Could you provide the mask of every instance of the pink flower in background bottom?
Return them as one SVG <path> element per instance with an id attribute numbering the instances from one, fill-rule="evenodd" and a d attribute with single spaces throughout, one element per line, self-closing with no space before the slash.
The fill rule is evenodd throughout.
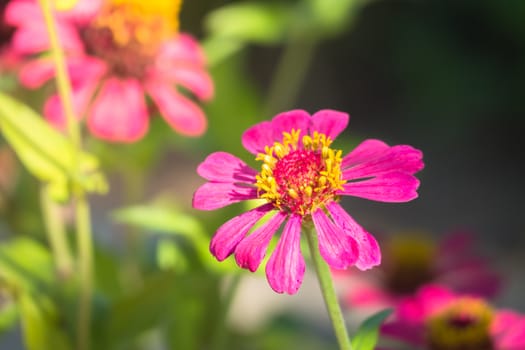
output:
<path id="1" fill-rule="evenodd" d="M 428 285 L 423 287 L 412 297 L 408 297 L 399 303 L 390 321 L 382 326 L 381 332 L 384 336 L 401 340 L 414 346 L 418 349 L 439 350 L 521 350 L 525 349 L 525 316 L 509 310 L 495 310 L 483 299 L 475 296 L 455 294 L 444 287 L 437 285 Z"/>
<path id="2" fill-rule="evenodd" d="M 365 273 L 359 271 L 333 272 L 340 282 L 348 282 L 348 288 L 343 298 L 350 307 L 369 307 L 378 309 L 395 306 L 400 299 L 413 294 L 420 287 L 429 283 L 436 283 L 446 286 L 455 292 L 472 294 L 487 298 L 493 298 L 501 288 L 501 276 L 491 268 L 488 260 L 475 253 L 473 234 L 459 230 L 447 236 L 439 242 L 435 242 L 426 236 L 419 234 L 396 234 L 385 239 L 383 245 L 383 264 L 373 271 Z"/>
<path id="3" fill-rule="evenodd" d="M 266 266 L 266 275 L 270 285 L 276 292 L 296 293 L 302 282 L 305 269 L 305 262 L 300 250 L 300 238 L 302 225 L 313 225 L 317 231 L 320 254 L 331 267 L 341 269 L 354 265 L 363 270 L 380 264 L 380 251 L 376 240 L 356 222 L 338 203 L 340 195 L 348 195 L 385 202 L 405 202 L 416 198 L 419 181 L 412 175 L 423 168 L 422 152 L 407 145 L 390 146 L 378 140 L 366 140 L 343 158 L 341 150 L 332 148 L 332 141 L 347 127 L 349 116 L 345 113 L 329 110 L 322 110 L 311 116 L 301 109 L 279 114 L 271 120 L 257 124 L 246 131 L 242 138 L 242 143 L 262 164 L 259 172 L 229 153 L 219 152 L 209 155 L 196 171 L 208 181 L 194 193 L 193 206 L 198 209 L 213 210 L 237 202 L 253 199 L 263 199 L 266 203 L 228 221 L 219 228 L 211 242 L 210 248 L 213 255 L 221 261 L 234 254 L 238 265 L 253 272 L 260 266 L 272 237 L 284 223 L 282 234 Z M 270 218 L 249 234 L 249 232 L 267 213 Z"/>

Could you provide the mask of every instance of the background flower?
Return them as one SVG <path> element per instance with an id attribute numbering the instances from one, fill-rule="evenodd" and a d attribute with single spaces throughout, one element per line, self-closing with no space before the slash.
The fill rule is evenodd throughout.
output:
<path id="1" fill-rule="evenodd" d="M 408 297 L 401 301 L 397 307 L 391 320 L 382 326 L 382 334 L 405 341 L 416 346 L 420 349 L 451 350 L 457 349 L 502 350 L 517 350 L 525 348 L 525 316 L 510 310 L 494 310 L 486 301 L 481 298 L 466 294 L 456 294 L 444 287 L 437 285 L 428 285 L 423 287 L 412 297 Z"/>
<path id="2" fill-rule="evenodd" d="M 205 60 L 199 44 L 188 34 L 177 34 L 179 2 L 158 0 L 145 2 L 110 0 L 106 1 L 80 0 L 71 11 L 57 12 L 57 23 L 60 39 L 67 56 L 67 62 L 73 90 L 74 111 L 80 116 L 87 115 L 87 125 L 92 134 L 105 140 L 119 142 L 133 142 L 143 137 L 149 128 L 148 107 L 145 97 L 146 93 L 154 102 L 160 113 L 172 128 L 183 135 L 200 136 L 206 129 L 206 119 L 201 109 L 176 86 L 182 87 L 201 100 L 209 100 L 213 94 L 213 84 L 205 68 Z M 13 0 L 6 9 L 6 20 L 16 28 L 12 42 L 12 50 L 18 54 L 27 55 L 28 61 L 20 71 L 20 81 L 27 87 L 36 89 L 55 75 L 51 58 L 42 55 L 31 58 L 49 49 L 49 41 L 40 9 L 35 1 L 25 0 Z M 53 95 L 45 102 L 44 113 L 51 123 L 64 128 L 65 119 L 58 95 Z"/>
<path id="3" fill-rule="evenodd" d="M 456 231 L 445 236 L 442 240 L 435 242 L 428 235 L 404 233 L 397 233 L 389 237 L 384 237 L 383 244 L 383 262 L 381 266 L 366 274 L 355 270 L 349 270 L 345 272 L 333 271 L 340 278 L 342 283 L 347 282 L 343 297 L 350 307 L 361 307 L 384 308 L 394 306 L 405 296 L 409 296 L 415 292 L 422 286 L 429 283 L 438 283 L 458 293 L 466 293 L 487 298 L 493 298 L 501 289 L 501 276 L 492 268 L 489 260 L 479 255 L 474 248 L 475 244 L 475 237 L 473 233 L 464 231 Z"/>

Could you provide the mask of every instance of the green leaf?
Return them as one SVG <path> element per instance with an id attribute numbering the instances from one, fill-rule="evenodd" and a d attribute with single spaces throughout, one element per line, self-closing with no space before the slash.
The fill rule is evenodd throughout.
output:
<path id="1" fill-rule="evenodd" d="M 368 318 L 362 323 L 357 332 L 352 339 L 352 348 L 355 350 L 373 350 L 377 342 L 379 333 L 379 328 L 383 321 L 392 313 L 392 309 L 387 309 L 379 312 L 375 314 Z"/>
<path id="2" fill-rule="evenodd" d="M 22 293 L 18 299 L 18 303 L 22 326 L 25 345 L 28 350 L 67 350 L 71 348 L 64 333 L 59 327 L 58 316 L 53 304 L 47 299 L 41 298 L 37 301 L 32 298 L 29 293 Z"/>
<path id="3" fill-rule="evenodd" d="M 0 244 L 0 279 L 4 281 L 7 285 L 12 287 L 16 290 L 21 290 L 25 292 L 35 291 L 48 288 L 53 284 L 54 278 L 54 267 L 51 255 L 46 248 L 33 240 L 21 237 Z"/>
<path id="4" fill-rule="evenodd" d="M 165 311 L 169 308 L 169 303 L 175 292 L 176 286 L 176 277 L 174 273 L 170 272 L 159 272 L 145 279 L 141 289 L 129 291 L 127 295 L 118 300 L 111 306 L 107 328 L 107 340 L 115 342 L 130 340 L 155 326 L 162 319 L 168 316 Z"/>
<path id="5" fill-rule="evenodd" d="M 205 24 L 211 36 L 233 39 L 242 42 L 252 42 L 266 44 L 281 42 L 286 35 L 290 16 L 292 12 L 290 7 L 282 5 L 264 3 L 246 2 L 244 3 L 237 3 L 222 7 L 210 13 L 206 19 Z"/>
<path id="6" fill-rule="evenodd" d="M 199 221 L 194 217 L 184 213 L 176 208 L 164 206 L 159 204 L 132 206 L 118 210 L 113 213 L 113 218 L 118 222 L 127 224 L 164 234 L 174 234 L 186 237 L 193 245 L 202 263 L 212 270 L 220 272 L 230 272 L 232 271 L 239 272 L 232 261 L 227 261 L 219 263 L 209 252 L 209 236 Z"/>
<path id="7" fill-rule="evenodd" d="M 317 30 L 323 33 L 323 34 L 331 36 L 336 35 L 348 28 L 353 22 L 359 9 L 370 0 L 308 0 L 308 4 L 310 7 L 310 11 L 314 17 L 317 26 Z"/>
<path id="8" fill-rule="evenodd" d="M 66 200 L 69 192 L 69 184 L 72 182 L 83 187 L 88 192 L 107 192 L 107 184 L 103 176 L 97 170 L 99 161 L 93 156 L 84 152 L 78 153 L 78 168 L 75 160 L 76 152 L 71 142 L 62 134 L 53 128 L 39 115 L 27 106 L 4 94 L 0 93 L 0 129 L 5 137 L 27 169 L 40 180 L 49 184 L 52 194 L 56 200 Z"/>

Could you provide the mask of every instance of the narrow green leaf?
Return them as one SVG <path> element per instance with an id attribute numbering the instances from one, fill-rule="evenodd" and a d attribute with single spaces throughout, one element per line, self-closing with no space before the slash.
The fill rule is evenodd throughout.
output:
<path id="1" fill-rule="evenodd" d="M 352 339 L 352 348 L 355 350 L 373 350 L 378 340 L 379 328 L 384 320 L 392 313 L 392 309 L 387 309 L 379 312 L 375 314 L 368 318 L 362 323 L 357 332 Z"/>
<path id="2" fill-rule="evenodd" d="M 159 204 L 132 206 L 118 210 L 113 213 L 113 218 L 118 222 L 135 226 L 148 230 L 163 234 L 174 234 L 186 237 L 193 245 L 195 250 L 203 264 L 211 270 L 219 272 L 239 272 L 233 261 L 218 262 L 209 251 L 209 236 L 200 222 L 194 217 L 184 213 L 176 208 L 164 206 Z"/>
<path id="3" fill-rule="evenodd" d="M 84 152 L 79 154 L 79 168 L 75 163 L 75 151 L 71 142 L 62 134 L 53 128 L 39 115 L 29 107 L 14 99 L 0 92 L 0 129 L 5 137 L 27 169 L 40 180 L 50 184 L 51 191 L 57 200 L 67 200 L 69 182 L 74 182 L 89 191 L 107 192 L 107 184 L 101 174 L 96 171 L 98 167 L 98 160 L 93 156 Z"/>
<path id="4" fill-rule="evenodd" d="M 28 350 L 67 350 L 72 348 L 68 345 L 67 338 L 58 325 L 58 318 L 53 304 L 47 299 L 40 298 L 37 303 L 28 293 L 22 293 L 18 299 L 19 310 L 22 324 L 24 341 Z"/>
<path id="5" fill-rule="evenodd" d="M 283 40 L 287 33 L 287 29 L 292 8 L 282 5 L 264 3 L 246 2 L 244 3 L 237 3 L 222 7 L 210 13 L 206 19 L 205 24 L 211 36 L 214 36 L 236 40 L 243 42 L 251 42 L 267 44 L 276 43 Z"/>
<path id="6" fill-rule="evenodd" d="M 33 240 L 23 237 L 4 242 L 0 246 L 0 279 L 9 286 L 13 287 L 17 290 L 21 290 L 28 292 L 49 288 L 52 284 L 54 280 L 54 267 L 51 255 L 47 249 Z"/>

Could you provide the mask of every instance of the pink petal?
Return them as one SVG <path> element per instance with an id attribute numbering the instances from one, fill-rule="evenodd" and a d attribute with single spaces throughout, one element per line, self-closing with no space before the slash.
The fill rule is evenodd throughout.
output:
<path id="1" fill-rule="evenodd" d="M 40 87 L 47 81 L 54 77 L 55 73 L 54 62 L 49 58 L 45 59 L 37 59 L 29 61 L 28 63 L 23 65 L 19 73 L 19 79 L 22 85 L 26 87 L 31 89 L 35 89 Z"/>
<path id="2" fill-rule="evenodd" d="M 158 54 L 158 65 L 162 70 L 162 66 L 172 67 L 182 63 L 190 63 L 194 65 L 203 66 L 205 65 L 205 56 L 199 44 L 191 35 L 184 33 L 180 33 L 176 39 L 166 41 L 161 47 Z"/>
<path id="3" fill-rule="evenodd" d="M 499 310 L 495 315 L 493 320 L 490 326 L 490 332 L 492 336 L 498 339 L 503 336 L 504 336 L 508 329 L 518 322 L 523 316 L 512 310 Z"/>
<path id="4" fill-rule="evenodd" d="M 233 218 L 222 225 L 217 231 L 213 237 L 210 244 L 210 252 L 220 261 L 224 260 L 232 253 L 239 242 L 253 226 L 261 218 L 269 211 L 273 209 L 272 204 L 265 204 L 265 205 L 258 207 Z"/>
<path id="5" fill-rule="evenodd" d="M 287 132 L 290 133 L 293 129 L 301 131 L 300 136 L 308 134 L 310 123 L 310 115 L 306 111 L 302 110 L 293 110 L 284 112 L 277 115 L 273 118 L 271 122 L 273 131 L 273 140 L 282 140 L 283 132 Z"/>
<path id="6" fill-rule="evenodd" d="M 445 307 L 450 304 L 453 300 L 457 298 L 449 289 L 443 286 L 435 284 L 431 284 L 423 286 L 419 289 L 417 293 L 417 297 L 422 306 L 422 310 L 424 317 L 428 316 L 433 315 L 437 312 L 441 311 Z"/>
<path id="7" fill-rule="evenodd" d="M 73 21 L 77 24 L 87 24 L 98 14 L 101 9 L 103 4 L 103 0 L 77 0 L 75 6 L 71 9 L 67 11 L 59 13 L 59 17 L 68 20 Z"/>
<path id="8" fill-rule="evenodd" d="M 175 131 L 187 136 L 200 136 L 205 132 L 207 125 L 207 120 L 202 110 L 192 101 L 178 93 L 170 86 L 160 81 L 153 81 L 148 82 L 147 90 L 157 105 L 162 116 Z"/>
<path id="9" fill-rule="evenodd" d="M 282 293 L 295 294 L 298 290 L 303 280 L 305 269 L 305 262 L 300 249 L 301 217 L 297 215 L 292 215 L 284 227 L 282 235 L 277 245 L 266 266 L 266 273 L 267 279 L 272 289 L 278 293 Z"/>
<path id="10" fill-rule="evenodd" d="M 378 265 L 381 263 L 381 252 L 378 244 L 375 238 L 361 227 L 337 202 L 332 202 L 326 205 L 326 206 L 336 225 L 342 228 L 346 234 L 352 237 L 358 244 L 359 255 L 355 265 L 361 270 L 366 270 Z"/>
<path id="11" fill-rule="evenodd" d="M 422 159 L 422 152 L 410 146 L 402 145 L 392 147 L 381 156 L 361 163 L 349 169 L 343 170 L 343 179 L 350 180 L 375 176 L 394 171 L 405 172 L 409 174 L 412 174 L 422 169 L 424 165 Z"/>
<path id="12" fill-rule="evenodd" d="M 274 142 L 272 127 L 271 122 L 265 121 L 252 126 L 243 133 L 242 139 L 242 143 L 245 149 L 246 149 L 253 154 L 264 153 L 265 147 L 268 146 L 272 146 Z"/>
<path id="13" fill-rule="evenodd" d="M 520 319 L 516 320 L 511 324 L 508 324 L 507 329 L 502 333 L 500 335 L 496 341 L 496 345 L 497 349 L 508 350 L 520 350 L 525 349 L 525 317 L 521 316 Z"/>
<path id="14" fill-rule="evenodd" d="M 390 173 L 383 174 L 368 180 L 346 183 L 343 190 L 339 192 L 339 194 L 348 195 L 384 202 L 406 202 L 414 199 L 418 197 L 417 190 L 419 186 L 419 180 L 413 176 L 402 172 L 392 172 Z"/>
<path id="15" fill-rule="evenodd" d="M 45 102 L 44 109 L 44 114 L 47 120 L 59 130 L 65 130 L 67 126 L 67 122 L 61 101 L 58 95 L 54 94 Z M 73 111 L 78 119 L 82 118 L 92 97 L 96 87 L 96 81 L 91 83 L 82 85 L 73 89 L 72 102 L 73 100 Z"/>
<path id="16" fill-rule="evenodd" d="M 344 157 L 342 161 L 341 168 L 344 169 L 378 157 L 384 154 L 390 147 L 382 141 L 374 139 L 368 139 L 359 144 L 353 151 Z"/>
<path id="17" fill-rule="evenodd" d="M 333 110 L 321 110 L 312 115 L 312 124 L 310 133 L 313 134 L 313 131 L 317 131 L 324 134 L 328 136 L 333 140 L 347 127 L 349 119 L 349 115 L 346 113 Z"/>
<path id="18" fill-rule="evenodd" d="M 148 117 L 147 110 L 144 98 L 144 92 L 137 80 L 133 79 L 122 80 L 117 78 L 109 78 L 102 86 L 98 95 L 88 116 L 88 126 L 92 134 L 100 138 L 116 142 L 133 142 L 138 140 L 144 136 L 148 128 Z"/>
<path id="19" fill-rule="evenodd" d="M 182 65 L 184 66 L 174 67 L 169 78 L 173 80 L 174 82 L 183 86 L 196 95 L 200 100 L 208 100 L 212 98 L 214 93 L 214 89 L 213 82 L 208 72 L 201 67 L 194 65 Z"/>
<path id="20" fill-rule="evenodd" d="M 250 168 L 247 164 L 238 158 L 226 152 L 216 152 L 209 155 L 197 168 L 197 173 L 202 177 L 208 180 L 216 182 L 236 183 L 238 182 L 255 184 L 255 177 L 257 173 L 254 169 Z"/>
<path id="21" fill-rule="evenodd" d="M 6 4 L 4 15 L 4 19 L 7 24 L 14 26 L 26 25 L 38 19 L 43 21 L 42 13 L 39 6 L 36 1 L 24 0 L 12 0 Z"/>
<path id="22" fill-rule="evenodd" d="M 345 297 L 346 302 L 348 303 L 350 307 L 354 306 L 363 307 L 376 307 L 385 308 L 392 305 L 393 301 L 390 296 L 385 292 L 383 288 L 378 287 L 374 286 L 360 286 L 358 287 L 352 287 Z"/>
<path id="23" fill-rule="evenodd" d="M 245 200 L 253 199 L 257 198 L 257 189 L 253 187 L 243 186 L 233 183 L 229 183 L 207 182 L 198 188 L 195 192 L 193 198 L 193 207 L 202 210 L 214 210 L 220 208 Z"/>
<path id="24" fill-rule="evenodd" d="M 278 212 L 260 227 L 241 241 L 235 249 L 235 258 L 238 265 L 243 268 L 247 268 L 252 272 L 257 270 L 266 253 L 268 245 L 273 235 L 279 228 L 286 218 L 287 214 L 283 212 Z"/>
<path id="25" fill-rule="evenodd" d="M 317 231 L 319 246 L 319 250 L 321 255 L 324 259 L 332 268 L 341 269 L 345 269 L 355 263 L 359 254 L 357 242 L 350 235 L 346 235 L 342 229 L 337 226 L 327 217 L 322 208 L 318 208 L 312 215 L 313 222 Z"/>

